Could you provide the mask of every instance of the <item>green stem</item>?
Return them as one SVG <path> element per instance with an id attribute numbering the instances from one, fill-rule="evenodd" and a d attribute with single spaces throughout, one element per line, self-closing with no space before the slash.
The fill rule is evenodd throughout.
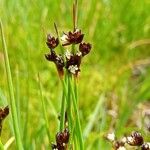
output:
<path id="1" fill-rule="evenodd" d="M 78 109 L 77 104 L 77 100 L 75 94 L 75 92 L 73 88 L 73 85 L 71 85 L 70 88 L 72 96 L 73 101 L 73 105 L 76 116 L 76 128 L 78 132 L 76 133 L 79 139 L 80 149 L 80 150 L 84 150 L 83 138 L 81 128 L 80 122 Z M 70 83 L 72 83 L 71 77 L 70 79 L 69 77 Z"/>
<path id="2" fill-rule="evenodd" d="M 49 125 L 48 120 L 47 113 L 44 100 L 42 91 L 42 87 L 40 77 L 38 73 L 39 88 L 40 92 L 40 97 L 42 104 L 42 110 L 45 122 L 45 126 L 47 134 L 49 141 L 50 143 L 51 139 L 50 136 Z"/>
<path id="3" fill-rule="evenodd" d="M 71 105 L 72 107 L 71 102 L 71 97 L 70 88 L 71 84 L 69 79 L 70 77 L 69 78 L 70 74 L 68 73 L 67 72 L 68 82 L 68 91 L 67 104 L 67 110 L 68 114 L 67 112 L 68 117 L 68 121 L 69 125 L 70 133 L 72 133 L 72 116 Z"/>
<path id="4" fill-rule="evenodd" d="M 63 131 L 64 127 L 65 119 L 65 98 L 64 87 L 63 89 L 63 93 L 62 97 L 61 108 L 60 121 L 60 131 Z"/>
<path id="5" fill-rule="evenodd" d="M 78 84 L 77 79 L 78 78 L 74 77 L 74 88 L 76 100 L 78 100 Z"/>
<path id="6" fill-rule="evenodd" d="M 13 126 L 16 140 L 16 142 L 18 150 L 23 150 L 23 146 L 22 144 L 20 132 L 18 123 L 18 119 L 16 107 L 15 102 L 14 91 L 13 86 L 11 73 L 9 61 L 8 55 L 7 48 L 5 40 L 3 31 L 2 22 L 0 21 L 1 34 L 2 38 L 2 42 L 4 54 L 5 65 L 7 76 L 9 90 L 10 100 L 11 113 L 13 122 Z"/>

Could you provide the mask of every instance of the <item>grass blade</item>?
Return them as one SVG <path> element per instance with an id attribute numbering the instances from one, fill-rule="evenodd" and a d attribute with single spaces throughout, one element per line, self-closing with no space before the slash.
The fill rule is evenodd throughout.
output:
<path id="1" fill-rule="evenodd" d="M 2 40 L 3 49 L 4 53 L 5 66 L 7 77 L 9 91 L 10 101 L 11 112 L 13 123 L 14 132 L 17 146 L 18 150 L 23 150 L 23 147 L 22 143 L 19 129 L 18 120 L 17 112 L 15 103 L 14 90 L 12 80 L 11 72 L 10 68 L 8 55 L 7 48 L 4 35 L 2 24 L 1 19 L 0 21 L 0 25 Z"/>
<path id="2" fill-rule="evenodd" d="M 49 141 L 50 143 L 51 140 L 49 128 L 48 117 L 47 118 L 47 113 L 44 100 L 42 91 L 42 87 L 40 77 L 38 73 L 39 88 L 40 92 L 40 97 L 42 104 L 42 110 L 45 122 L 45 126 L 47 134 Z"/>

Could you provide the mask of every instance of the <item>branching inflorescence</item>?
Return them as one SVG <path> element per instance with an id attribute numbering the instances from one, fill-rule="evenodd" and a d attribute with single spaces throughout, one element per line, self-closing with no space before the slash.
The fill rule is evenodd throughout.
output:
<path id="1" fill-rule="evenodd" d="M 52 144 L 52 149 L 64 150 L 69 149 L 78 149 L 82 150 L 84 149 L 83 138 L 81 128 L 77 103 L 78 103 L 77 84 L 77 79 L 81 70 L 80 68 L 83 57 L 87 55 L 91 50 L 92 47 L 90 43 L 87 43 L 83 42 L 84 35 L 81 30 L 77 28 L 77 2 L 76 0 L 73 6 L 73 31 L 66 32 L 63 33 L 62 37 L 60 37 L 57 29 L 57 27 L 55 23 L 54 26 L 56 31 L 57 37 L 55 37 L 50 34 L 47 35 L 47 39 L 46 43 L 49 49 L 50 50 L 48 54 L 45 54 L 45 58 L 49 61 L 54 63 L 57 69 L 59 77 L 60 77 L 63 89 L 63 93 L 61 107 L 60 118 L 59 116 L 60 122 L 60 130 L 56 135 L 56 144 Z M 55 49 L 60 46 L 61 54 L 58 54 Z"/>
<path id="2" fill-rule="evenodd" d="M 142 150 L 150 150 L 150 143 L 148 142 L 144 142 L 144 138 L 140 132 L 134 131 L 130 134 L 132 135 L 122 137 L 122 139 L 120 140 L 116 139 L 115 134 L 113 133 L 107 135 L 107 140 L 108 140 L 112 143 L 114 150 L 128 150 L 127 146 L 128 147 L 131 147 L 131 149 L 136 148 L 140 148 Z"/>

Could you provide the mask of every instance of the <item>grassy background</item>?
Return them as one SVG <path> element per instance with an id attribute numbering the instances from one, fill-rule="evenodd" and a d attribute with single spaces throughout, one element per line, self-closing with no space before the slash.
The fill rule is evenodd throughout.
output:
<path id="1" fill-rule="evenodd" d="M 90 54 L 84 60 L 81 70 L 81 74 L 79 80 L 79 101 L 81 124 L 86 137 L 85 141 L 86 145 L 86 149 L 110 149 L 110 145 L 103 137 L 107 132 L 115 131 L 118 137 L 133 130 L 138 130 L 142 132 L 148 140 L 150 137 L 145 129 L 145 123 L 148 117 L 142 114 L 150 108 L 149 98 L 150 99 L 150 17 L 150 0 L 87 0 L 79 0 L 78 26 L 85 34 L 85 40 L 92 43 L 93 48 Z M 37 74 L 40 73 L 43 90 L 49 121 L 50 134 L 53 142 L 58 128 L 58 123 L 57 116 L 60 110 L 61 94 L 61 85 L 57 76 L 55 66 L 45 60 L 44 55 L 48 50 L 45 43 L 47 33 L 55 33 L 53 25 L 55 21 L 61 34 L 64 31 L 72 30 L 72 0 L 0 0 L 0 17 L 3 21 L 10 62 L 15 90 L 15 95 L 17 103 L 22 138 L 26 149 L 47 149 L 51 146 L 47 138 L 44 123 L 37 78 Z M 9 100 L 7 82 L 3 57 L 2 46 L 0 42 L 0 75 L 1 79 L 0 84 L 0 106 L 7 104 Z M 12 136 L 10 116 L 5 122 L 2 137 L 3 144 Z M 15 147 L 14 143 L 11 148 Z"/>

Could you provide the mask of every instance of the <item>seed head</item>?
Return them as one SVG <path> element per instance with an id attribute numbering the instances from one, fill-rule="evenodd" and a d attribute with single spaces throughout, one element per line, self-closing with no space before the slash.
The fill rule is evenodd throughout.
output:
<path id="1" fill-rule="evenodd" d="M 49 33 L 47 36 L 47 43 L 46 41 L 47 46 L 51 49 L 54 49 L 56 47 L 58 47 L 56 46 L 60 43 L 59 42 L 58 38 L 52 37 Z"/>
<path id="2" fill-rule="evenodd" d="M 143 145 L 142 143 L 141 150 L 150 150 L 150 143 L 144 143 Z"/>
<path id="3" fill-rule="evenodd" d="M 69 141 L 69 137 L 70 135 L 68 129 L 67 128 L 62 132 L 58 132 L 56 135 L 56 144 L 52 144 L 51 146 L 53 150 L 66 150 L 67 145 Z"/>
<path id="4" fill-rule="evenodd" d="M 3 120 L 6 118 L 9 113 L 9 109 L 7 105 L 4 109 L 0 108 L 0 134 L 1 136 L 2 124 Z"/>
<path id="5" fill-rule="evenodd" d="M 142 136 L 141 133 L 135 131 L 133 132 L 132 133 L 128 138 L 127 136 L 127 143 L 132 146 L 139 146 L 143 144 L 143 140 L 144 141 Z"/>
<path id="6" fill-rule="evenodd" d="M 79 48 L 79 49 L 82 54 L 82 56 L 83 56 L 87 55 L 90 51 L 92 47 L 90 43 L 80 43 Z"/>
<path id="7" fill-rule="evenodd" d="M 109 133 L 106 138 L 111 142 L 113 142 L 115 139 L 115 134 L 113 133 Z"/>
<path id="8" fill-rule="evenodd" d="M 66 65 L 67 70 L 71 73 L 75 75 L 79 74 L 77 73 L 80 72 L 81 57 L 82 56 L 78 56 L 76 53 L 74 56 L 73 54 L 70 58 L 70 59 L 67 60 Z"/>
<path id="9" fill-rule="evenodd" d="M 61 76 L 62 77 L 64 73 L 63 68 L 65 64 L 64 65 L 64 60 L 62 56 L 63 55 L 58 55 L 54 52 L 56 51 L 50 50 L 52 51 L 48 54 L 45 54 L 45 58 L 49 61 L 54 62 L 56 66 L 59 76 Z"/>
<path id="10" fill-rule="evenodd" d="M 81 33 L 81 30 L 77 29 L 73 32 L 70 31 L 66 34 L 65 32 L 61 39 L 63 43 L 63 46 L 66 46 L 72 44 L 77 44 L 82 42 L 84 36 L 85 35 Z"/>

